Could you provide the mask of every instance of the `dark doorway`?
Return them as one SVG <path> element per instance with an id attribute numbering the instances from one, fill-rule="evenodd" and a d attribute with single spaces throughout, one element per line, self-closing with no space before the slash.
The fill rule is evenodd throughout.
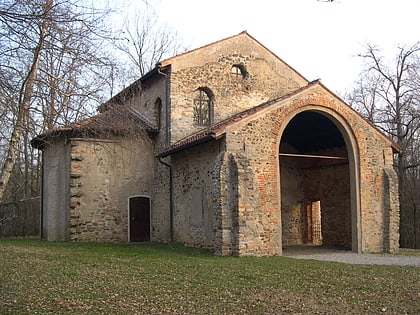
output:
<path id="1" fill-rule="evenodd" d="M 317 111 L 306 111 L 298 114 L 289 122 L 282 135 L 279 151 L 281 182 L 281 193 L 282 235 L 283 245 L 298 245 L 309 244 L 352 249 L 352 224 L 350 171 L 347 146 L 340 130 L 330 117 Z"/>
<path id="2" fill-rule="evenodd" d="M 129 230 L 130 242 L 146 242 L 150 241 L 150 198 L 146 197 L 133 197 L 129 199 L 129 222 L 130 226 Z"/>

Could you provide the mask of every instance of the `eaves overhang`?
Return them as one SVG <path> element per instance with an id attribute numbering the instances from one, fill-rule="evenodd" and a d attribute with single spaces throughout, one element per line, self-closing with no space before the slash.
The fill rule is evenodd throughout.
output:
<path id="1" fill-rule="evenodd" d="M 215 133 L 211 132 L 211 133 L 206 134 L 196 138 L 197 139 L 191 139 L 191 138 L 187 141 L 183 142 L 179 142 L 179 143 L 172 146 L 162 152 L 158 155 L 159 158 L 163 158 L 177 153 L 182 151 L 196 146 L 202 144 L 215 140 L 219 139 L 220 137 L 221 136 L 217 137 Z"/>
<path id="2" fill-rule="evenodd" d="M 318 81 L 313 81 L 306 86 L 298 89 L 291 93 L 265 102 L 259 105 L 238 113 L 228 118 L 218 122 L 185 138 L 180 140 L 169 147 L 159 154 L 158 157 L 166 157 L 197 145 L 214 140 L 217 140 L 225 136 L 226 128 L 235 124 L 257 113 L 275 103 L 298 93 L 304 90 L 309 86 L 314 84 Z"/>
<path id="3" fill-rule="evenodd" d="M 52 143 L 57 139 L 64 137 L 73 138 L 84 138 L 89 137 L 107 139 L 105 138 L 138 136 L 146 133 L 151 138 L 158 133 L 158 129 L 140 113 L 133 108 L 126 106 L 115 105 L 106 111 L 80 121 L 59 127 L 53 129 L 37 136 L 31 140 L 31 144 L 34 148 L 41 149 L 48 143 Z"/>

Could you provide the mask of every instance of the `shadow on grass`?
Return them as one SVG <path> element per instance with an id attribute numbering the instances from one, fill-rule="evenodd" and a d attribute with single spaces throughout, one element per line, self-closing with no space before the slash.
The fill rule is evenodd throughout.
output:
<path id="1" fill-rule="evenodd" d="M 126 256 L 139 255 L 149 255 L 154 257 L 159 256 L 179 256 L 190 257 L 195 256 L 210 257 L 214 256 L 209 250 L 189 247 L 179 243 L 158 243 L 154 242 L 134 243 L 105 243 L 83 242 L 52 242 L 41 240 L 37 238 L 4 238 L 0 240 L 0 246 L 34 247 L 48 249 L 87 251 L 93 254 L 109 254 Z"/>

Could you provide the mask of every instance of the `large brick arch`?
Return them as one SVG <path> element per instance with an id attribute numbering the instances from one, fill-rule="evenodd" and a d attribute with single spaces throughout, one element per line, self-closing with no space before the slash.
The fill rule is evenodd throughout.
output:
<path id="1" fill-rule="evenodd" d="M 392 142 L 371 125 L 349 106 L 320 86 L 312 86 L 297 94 L 259 108 L 251 115 L 225 128 L 224 149 L 234 157 L 238 170 L 236 182 L 238 186 L 238 255 L 282 255 L 282 245 L 290 245 L 283 240 L 285 230 L 282 221 L 283 205 L 291 206 L 287 210 L 300 211 L 302 219 L 309 201 L 316 201 L 316 189 L 320 186 L 319 201 L 325 200 L 323 208 L 326 220 L 321 220 L 322 228 L 325 233 L 325 245 L 336 246 L 356 252 L 379 252 L 385 250 L 393 251 L 398 238 L 397 226 L 398 220 L 398 202 L 394 197 L 397 188 L 390 176 L 389 184 L 385 183 L 384 169 L 392 173 Z M 288 125 L 294 117 L 305 112 L 315 113 L 317 117 L 324 116 L 317 123 L 325 127 L 326 137 L 333 136 L 340 141 L 339 145 L 332 145 L 324 149 L 316 150 L 325 144 L 315 139 L 315 148 L 295 152 L 316 152 L 322 155 L 329 152 L 346 158 L 340 167 L 335 165 L 325 172 L 326 164 L 322 163 L 312 171 L 307 171 L 288 175 L 287 182 L 282 174 L 279 153 L 282 137 Z M 282 194 L 282 190 L 288 189 L 293 186 L 295 194 L 291 200 L 290 195 Z M 322 187 L 317 184 L 312 185 L 313 178 L 317 181 L 325 180 Z M 299 161 L 295 169 L 300 171 L 303 166 Z M 282 187 L 282 182 L 293 185 Z M 285 196 L 290 199 L 285 202 L 281 198 Z M 300 244 L 307 242 L 303 236 Z M 310 190 L 310 195 L 305 194 L 305 190 Z M 383 202 L 388 195 L 390 201 Z M 315 134 L 319 139 L 323 137 Z"/>
<path id="2" fill-rule="evenodd" d="M 323 115 L 333 122 L 340 132 L 344 140 L 347 151 L 349 164 L 350 190 L 351 227 L 352 243 L 351 247 L 353 252 L 361 252 L 362 250 L 360 198 L 360 185 L 359 176 L 360 174 L 358 142 L 354 131 L 349 123 L 349 117 L 344 117 L 343 114 L 351 115 L 351 110 L 344 113 L 340 113 L 335 110 L 337 103 L 324 99 L 317 101 L 323 105 L 313 104 L 313 99 L 301 99 L 291 103 L 289 108 L 285 108 L 283 112 L 285 115 L 282 120 L 282 124 L 277 124 L 278 130 L 277 147 L 279 149 L 284 130 L 295 116 L 308 111 L 312 111 Z M 281 181 L 280 166 L 280 159 L 277 163 L 280 181 Z M 281 191 L 279 182 L 279 200 L 281 203 Z"/>

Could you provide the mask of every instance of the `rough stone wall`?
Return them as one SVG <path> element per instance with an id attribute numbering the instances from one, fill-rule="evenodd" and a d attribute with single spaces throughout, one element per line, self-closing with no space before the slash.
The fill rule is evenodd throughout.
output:
<path id="1" fill-rule="evenodd" d="M 388 243 L 395 244 L 399 237 L 395 226 L 398 219 L 396 212 L 388 213 L 383 205 L 384 196 L 383 173 L 384 168 L 391 172 L 391 161 L 390 157 L 384 159 L 384 151 L 389 155 L 391 151 L 391 143 L 350 108 L 320 86 L 315 85 L 306 91 L 294 96 L 292 100 L 284 100 L 250 118 L 228 128 L 226 132 L 226 151 L 235 156 L 246 156 L 248 165 L 246 167 L 252 175 L 243 176 L 243 180 L 253 182 L 247 187 L 253 187 L 253 191 L 246 191 L 246 187 L 241 186 L 241 172 L 239 172 L 239 186 L 243 191 L 239 191 L 239 240 L 240 254 L 249 255 L 257 254 L 264 255 L 281 254 L 281 234 L 278 163 L 278 154 L 279 140 L 284 123 L 293 114 L 304 109 L 319 110 L 329 114 L 332 118 L 345 124 L 341 129 L 347 128 L 357 140 L 354 146 L 356 161 L 360 166 L 360 170 L 351 170 L 355 173 L 359 172 L 360 176 L 358 181 L 360 201 L 359 213 L 355 214 L 357 205 L 352 210 L 352 216 L 359 216 L 359 220 L 354 219 L 361 236 L 362 251 L 382 251 L 384 247 L 384 238 L 389 239 Z M 392 226 L 388 237 L 384 232 L 384 219 L 387 215 L 392 217 L 388 220 Z"/>
<path id="2" fill-rule="evenodd" d="M 303 177 L 299 167 L 298 161 L 288 158 L 280 161 L 281 191 L 281 208 L 282 230 L 282 245 L 290 245 L 305 244 L 305 229 L 304 192 Z"/>
<path id="3" fill-rule="evenodd" d="M 235 255 L 239 254 L 239 246 L 238 242 L 239 226 L 238 199 L 238 193 L 239 189 L 238 180 L 238 168 L 233 156 L 222 151 L 217 158 L 214 169 L 212 183 L 213 187 L 214 227 L 214 252 L 218 255 Z"/>
<path id="4" fill-rule="evenodd" d="M 170 111 L 170 106 L 169 96 L 170 90 L 167 84 L 168 77 L 163 75 L 156 75 L 152 78 L 144 83 L 140 92 L 136 94 L 127 96 L 125 100 L 124 106 L 130 106 L 141 112 L 149 122 L 159 130 L 158 134 L 153 136 L 153 145 L 141 152 L 142 156 L 146 153 L 148 159 L 150 156 L 149 165 L 153 171 L 153 178 L 148 182 L 149 186 L 151 199 L 152 219 L 151 237 L 153 241 L 166 242 L 170 241 L 170 213 L 169 182 L 170 172 L 168 167 L 161 163 L 156 157 L 163 149 L 167 148 L 170 142 L 170 121 L 167 112 Z M 169 157 L 162 162 L 171 164 Z M 147 157 L 141 157 L 142 162 Z M 138 174 L 141 179 L 144 175 Z M 146 175 L 152 171 L 147 170 Z M 133 148 L 137 145 L 133 143 Z M 146 135 L 144 139 L 148 139 Z M 133 180 L 138 182 L 138 179 Z"/>
<path id="5" fill-rule="evenodd" d="M 70 228 L 69 239 L 73 241 L 100 241 L 107 242 L 128 240 L 128 198 L 132 196 L 152 196 L 153 168 L 153 151 L 146 137 L 142 140 L 122 139 L 118 141 L 112 141 L 93 139 L 71 139 L 70 193 Z"/>
<path id="6" fill-rule="evenodd" d="M 212 180 L 216 161 L 219 154 L 223 149 L 223 144 L 219 142 L 211 142 L 172 156 L 171 164 L 173 169 L 174 216 L 174 240 L 192 246 L 202 247 L 214 249 L 214 225 L 215 209 L 213 205 L 213 191 Z"/>
<path id="7" fill-rule="evenodd" d="M 69 234 L 68 225 L 69 182 L 70 158 L 70 148 L 65 139 L 61 140 L 45 146 L 43 152 L 43 182 L 42 187 L 43 205 L 42 214 L 42 228 L 41 235 L 43 239 L 50 241 L 63 241 L 67 239 Z"/>
<path id="8" fill-rule="evenodd" d="M 397 175 L 393 169 L 384 169 L 384 194 L 383 198 L 385 212 L 384 215 L 384 239 L 383 250 L 387 252 L 394 253 L 398 252 L 399 244 L 399 239 L 394 235 L 399 235 L 399 196 L 397 182 L 398 184 L 398 179 Z"/>
<path id="9" fill-rule="evenodd" d="M 305 197 L 308 200 L 320 200 L 321 204 L 321 218 L 322 244 L 328 246 L 336 246 L 348 249 L 352 248 L 350 190 L 349 168 L 348 165 L 343 164 L 339 165 L 326 167 L 315 169 L 305 170 L 304 177 Z"/>
<path id="10" fill-rule="evenodd" d="M 363 240 L 362 245 L 362 251 L 372 252 L 391 251 L 397 250 L 399 237 L 397 222 L 399 222 L 399 212 L 395 208 L 395 204 L 399 204 L 395 191 L 398 191 L 398 182 L 392 180 L 394 174 L 393 163 L 392 150 L 389 145 L 387 146 L 383 138 L 377 136 L 375 130 L 371 128 L 366 128 L 362 121 L 353 120 L 353 129 L 358 141 L 360 156 L 360 184 L 361 218 L 363 226 L 362 231 Z M 384 202 L 385 196 L 393 196 L 393 208 L 385 207 Z M 393 248 L 387 248 L 388 244 L 393 245 Z M 387 176 L 390 180 L 387 185 Z"/>
<path id="11" fill-rule="evenodd" d="M 169 242 L 170 240 L 170 194 L 170 168 L 159 162 L 159 160 L 155 157 L 154 162 L 153 196 L 151 200 L 152 218 L 152 240 L 159 242 Z M 171 164 L 170 158 L 162 160 L 169 165 Z"/>
<path id="12" fill-rule="evenodd" d="M 167 119 L 167 112 L 170 111 L 170 102 L 169 97 L 170 89 L 167 85 L 168 76 L 156 74 L 153 78 L 143 84 L 140 91 L 134 94 L 126 96 L 124 100 L 124 105 L 120 106 L 129 106 L 140 112 L 147 121 L 150 124 L 158 130 L 159 130 L 158 134 L 154 136 L 154 144 L 155 156 L 170 144 L 170 123 L 169 116 Z"/>
<path id="13" fill-rule="evenodd" d="M 251 255 L 255 256 L 276 255 L 281 253 L 281 239 L 280 218 L 278 215 L 278 209 L 274 209 L 273 205 L 277 202 L 278 194 L 272 190 L 272 184 L 271 180 L 273 173 L 277 173 L 277 169 L 273 168 L 265 168 L 261 170 L 260 165 L 255 165 L 248 155 L 237 151 L 234 155 L 238 165 L 238 239 L 239 255 Z M 259 162 L 261 164 L 266 164 L 263 157 Z"/>
<path id="14" fill-rule="evenodd" d="M 156 126 L 158 126 L 159 119 L 158 114 L 158 109 L 156 106 L 156 101 L 161 98 L 162 104 L 162 111 L 166 110 L 165 109 L 166 92 L 166 82 L 165 77 L 163 74 L 161 77 L 157 77 L 149 84 L 145 84 L 143 85 L 140 93 L 137 93 L 127 98 L 125 104 L 134 108 L 144 115 L 145 118 Z M 163 123 L 165 122 L 161 121 Z"/>
<path id="15" fill-rule="evenodd" d="M 279 208 L 280 202 L 279 193 L 278 150 L 277 135 L 269 130 L 280 123 L 274 116 L 270 117 L 266 116 L 257 118 L 226 134 L 226 143 L 227 151 L 234 155 L 237 160 L 238 168 L 238 185 L 239 189 L 238 196 L 239 234 L 239 255 L 276 255 L 281 254 L 281 221 Z"/>
<path id="16" fill-rule="evenodd" d="M 273 98 L 284 95 L 298 88 L 306 85 L 308 82 L 286 64 L 262 46 L 249 38 L 246 34 L 229 40 L 218 42 L 216 47 L 205 47 L 181 56 L 172 60 L 171 71 L 171 121 L 172 143 L 201 128 L 201 126 L 193 126 L 193 96 L 196 89 L 205 87 L 211 90 L 214 96 L 213 103 L 213 118 L 215 123 L 241 111 L 255 106 Z M 245 69 L 247 73 L 246 79 L 231 77 L 231 69 L 232 65 L 239 65 Z"/>

